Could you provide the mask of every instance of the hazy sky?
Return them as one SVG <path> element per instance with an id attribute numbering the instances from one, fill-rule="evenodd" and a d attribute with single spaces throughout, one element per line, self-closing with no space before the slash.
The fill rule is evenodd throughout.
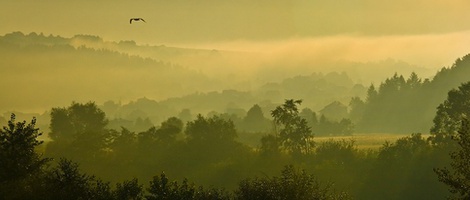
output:
<path id="1" fill-rule="evenodd" d="M 401 63 L 407 63 L 416 68 L 427 68 L 429 77 L 439 68 L 451 65 L 458 58 L 470 53 L 470 0 L 402 0 L 388 1 L 364 0 L 188 0 L 0 0 L 0 35 L 18 31 L 28 34 L 32 32 L 57 35 L 69 38 L 79 34 L 96 35 L 107 41 L 133 40 L 139 44 L 157 45 L 256 52 L 255 59 L 241 59 L 236 57 L 221 64 L 216 62 L 212 71 L 231 73 L 230 70 L 238 72 L 248 69 L 262 73 L 275 72 L 275 67 L 286 68 L 289 72 L 300 74 L 315 71 L 335 70 L 337 63 L 380 63 L 385 60 L 397 60 Z M 386 71 L 388 77 L 394 72 L 408 74 L 392 63 L 388 69 L 370 67 L 371 74 Z M 201 59 L 188 61 L 193 69 L 200 70 L 206 65 L 210 65 L 210 61 Z M 147 23 L 137 22 L 129 25 L 129 18 L 140 17 L 145 19 Z M 65 104 L 77 99 L 66 97 Z M 96 101 L 97 96 L 83 96 Z M 135 96 L 149 96 L 144 92 Z M 165 62 L 179 63 L 173 59 Z M 101 97 L 109 100 L 113 97 Z"/>
<path id="2" fill-rule="evenodd" d="M 83 0 L 79 1 L 49 0 L 22 0 L 8 1 L 4 0 L 0 9 L 0 31 L 2 35 L 13 31 L 34 32 L 70 37 L 76 34 L 86 34 L 97 35 L 107 40 L 133 40 L 140 44 L 158 45 L 162 44 L 169 45 L 260 51 L 295 52 L 290 54 L 311 56 L 339 54 L 341 59 L 358 60 L 396 58 L 419 65 L 433 65 L 429 67 L 440 67 L 451 64 L 455 59 L 470 51 L 466 48 L 470 46 L 470 11 L 470 0 L 403 0 L 387 1 L 365 0 L 295 0 L 291 1 L 279 0 L 203 0 L 199 1 L 181 0 Z M 131 17 L 143 17 L 148 23 L 128 24 Z M 295 54 L 300 49 L 303 54 Z"/>

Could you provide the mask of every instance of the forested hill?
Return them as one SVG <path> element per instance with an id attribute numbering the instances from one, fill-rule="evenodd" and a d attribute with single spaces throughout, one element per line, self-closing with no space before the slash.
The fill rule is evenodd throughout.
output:
<path id="1" fill-rule="evenodd" d="M 168 56 L 178 55 L 192 53 L 199 53 L 199 54 L 215 52 L 215 50 L 196 49 L 172 47 L 168 47 L 164 45 L 157 46 L 139 45 L 134 41 L 121 41 L 117 42 L 109 41 L 104 41 L 100 36 L 78 34 L 70 38 L 63 37 L 58 35 L 49 35 L 47 36 L 42 33 L 38 34 L 34 32 L 27 34 L 20 32 L 12 32 L 0 37 L 1 44 L 14 44 L 23 46 L 36 45 L 44 45 L 48 46 L 61 45 L 69 45 L 74 47 L 78 47 L 82 46 L 95 49 L 105 49 L 122 52 L 129 52 L 136 51 L 140 54 L 144 52 L 152 52 L 158 53 L 159 57 L 163 58 L 158 60 L 165 60 L 164 58 Z M 143 55 L 143 57 L 151 57 L 147 55 Z"/>
<path id="2" fill-rule="evenodd" d="M 330 72 L 326 73 L 308 73 L 296 72 L 298 75 L 287 78 L 275 78 L 272 82 L 263 81 L 253 84 L 254 80 L 240 80 L 240 74 L 231 74 L 229 65 L 238 65 L 237 69 L 245 67 L 239 60 L 232 62 L 230 55 L 242 55 L 235 52 L 138 45 L 133 41 L 108 42 L 97 36 L 77 35 L 71 38 L 33 33 L 26 34 L 19 32 L 13 32 L 0 37 L 0 71 L 2 75 L 0 82 L 3 91 L 17 90 L 22 92 L 12 92 L 8 97 L 0 100 L 0 111 L 30 111 L 43 112 L 53 107 L 65 106 L 74 101 L 79 102 L 94 101 L 100 103 L 110 100 L 124 102 L 133 101 L 144 97 L 164 103 L 173 111 L 171 116 L 186 108 L 193 109 L 194 113 L 214 111 L 224 112 L 226 108 L 238 107 L 246 110 L 255 104 L 264 101 L 279 103 L 288 98 L 298 98 L 305 99 L 305 106 L 318 110 L 334 101 L 340 101 L 346 104 L 352 96 L 364 96 L 365 88 L 354 81 L 345 73 Z M 248 93 L 249 99 L 240 99 L 218 98 L 213 95 L 229 96 L 235 92 Z M 205 70 L 209 65 L 224 68 L 212 71 L 230 74 L 227 76 L 209 74 Z M 163 118 L 170 114 L 159 109 L 153 109 Z M 204 103 L 194 106 L 188 102 L 199 102 L 194 99 L 203 99 Z M 139 53 L 153 57 L 137 56 Z M 261 76 L 256 76 L 257 79 L 264 80 Z M 35 97 L 31 103 L 31 95 Z M 224 65 L 225 61 L 232 63 Z"/>
<path id="3" fill-rule="evenodd" d="M 345 105 L 350 101 L 349 117 L 356 125 L 356 132 L 388 132 L 393 133 L 428 132 L 436 112 L 436 108 L 446 97 L 448 91 L 470 80 L 470 55 L 457 60 L 452 66 L 440 69 L 432 78 L 420 78 L 418 73 L 400 75 L 400 66 L 410 67 L 405 64 L 396 63 L 387 69 L 397 70 L 397 74 L 385 80 L 380 84 L 371 86 L 366 97 L 365 92 L 366 88 L 358 82 L 367 85 L 371 82 L 359 82 L 349 73 L 332 72 L 324 73 L 311 73 L 292 68 L 288 65 L 282 67 L 297 75 L 289 76 L 285 73 L 281 76 L 276 76 L 276 69 L 268 65 L 269 71 L 262 73 L 252 73 L 254 79 L 243 79 L 244 61 L 249 60 L 243 53 L 221 51 L 138 45 L 133 41 L 107 42 L 98 36 L 78 35 L 71 38 L 33 33 L 27 34 L 15 32 L 0 37 L 0 88 L 6 95 L 0 101 L 0 111 L 30 111 L 43 112 L 51 108 L 67 106 L 72 102 L 83 102 L 92 101 L 100 103 L 112 100 L 116 102 L 131 102 L 141 98 L 159 102 L 158 109 L 146 108 L 141 117 L 154 116 L 153 123 L 157 123 L 167 117 L 174 116 L 183 110 L 190 109 L 193 114 L 215 111 L 221 113 L 235 110 L 242 115 L 254 104 L 260 104 L 266 113 L 276 104 L 290 98 L 303 99 L 303 106 L 318 111 L 332 102 L 338 101 Z M 135 111 L 127 110 L 109 117 L 126 117 Z M 231 70 L 241 71 L 232 74 Z M 305 66 L 314 68 L 318 66 Z"/>
<path id="4" fill-rule="evenodd" d="M 198 91 L 203 92 L 223 89 L 224 85 L 195 70 L 191 70 L 179 65 L 104 49 L 95 49 L 82 46 L 75 47 L 71 44 L 75 39 L 40 35 L 33 33 L 26 35 L 16 32 L 0 37 L 0 72 L 1 76 L 0 83 L 2 92 L 10 94 L 5 98 L 0 99 L 1 110 L 42 110 L 49 109 L 51 105 L 64 106 L 73 101 L 96 101 L 101 102 L 111 99 L 127 100 L 139 98 L 144 96 L 155 99 L 160 99 L 175 96 L 180 96 Z M 33 103 L 31 97 L 35 97 Z"/>
<path id="5" fill-rule="evenodd" d="M 175 65 L 183 66 L 198 71 L 202 71 L 206 73 L 218 69 L 220 72 L 220 67 L 224 67 L 224 71 L 229 70 L 228 65 L 232 69 L 240 69 L 238 66 L 244 58 L 248 57 L 248 53 L 210 49 L 202 49 L 183 47 L 175 47 L 163 45 L 159 45 L 137 44 L 134 40 L 116 41 L 107 41 L 98 36 L 90 35 L 78 34 L 70 38 L 50 35 L 46 37 L 43 33 L 38 34 L 34 32 L 27 34 L 20 32 L 13 32 L 0 37 L 0 41 L 5 42 L 2 44 L 12 44 L 24 46 L 37 45 L 51 46 L 62 45 L 71 46 L 75 48 L 87 48 L 97 50 L 104 50 L 122 53 L 131 56 L 137 56 L 145 58 L 149 58 L 166 63 L 171 63 Z M 215 73 L 217 76 L 221 73 Z M 232 61 L 237 60 L 237 62 Z"/>
<path id="6" fill-rule="evenodd" d="M 396 133 L 401 132 L 405 133 L 414 132 L 422 132 L 427 133 L 430 129 L 436 112 L 436 108 L 446 99 L 448 93 L 451 89 L 455 89 L 462 84 L 470 81 L 470 54 L 456 60 L 454 64 L 449 67 L 445 67 L 438 71 L 432 79 L 421 79 L 417 74 L 413 73 L 407 77 L 397 74 L 387 79 L 378 86 L 372 85 L 369 87 L 367 96 L 364 101 L 356 99 L 352 100 L 350 105 L 352 106 L 351 116 L 358 125 L 359 131 L 366 132 L 387 132 Z"/>
<path id="7" fill-rule="evenodd" d="M 436 74 L 432 80 L 431 84 L 440 93 L 447 91 L 451 88 L 455 88 L 460 85 L 464 82 L 470 81 L 470 54 L 468 54 L 462 58 L 458 58 L 452 66 L 443 68 Z"/>

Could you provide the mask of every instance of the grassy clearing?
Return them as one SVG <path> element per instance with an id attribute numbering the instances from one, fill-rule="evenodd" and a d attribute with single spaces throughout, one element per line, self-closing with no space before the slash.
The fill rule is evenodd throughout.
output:
<path id="1" fill-rule="evenodd" d="M 367 134 L 355 134 L 351 136 L 322 136 L 316 137 L 315 136 L 314 141 L 318 143 L 330 140 L 354 140 L 356 145 L 357 145 L 358 149 L 365 149 L 378 150 L 386 141 L 390 142 L 394 142 L 398 139 L 408 136 L 412 135 L 410 134 L 399 134 L 377 133 L 369 133 Z M 423 135 L 423 137 L 427 137 L 430 135 Z"/>
<path id="2" fill-rule="evenodd" d="M 359 134 L 355 134 L 351 136 L 315 136 L 313 140 L 318 143 L 324 142 L 330 140 L 354 140 L 356 145 L 358 149 L 363 150 L 371 149 L 372 150 L 378 150 L 387 141 L 392 143 L 399 139 L 404 137 L 411 136 L 411 134 L 401 134 L 379 133 L 361 133 Z M 259 148 L 259 142 L 261 135 L 256 135 L 256 134 L 249 138 L 242 137 L 239 141 L 250 146 L 254 148 Z M 38 138 L 38 140 L 45 142 L 37 148 L 38 152 L 44 153 L 47 143 L 52 140 L 46 136 L 43 135 Z M 426 134 L 422 136 L 426 138 L 430 135 Z"/>

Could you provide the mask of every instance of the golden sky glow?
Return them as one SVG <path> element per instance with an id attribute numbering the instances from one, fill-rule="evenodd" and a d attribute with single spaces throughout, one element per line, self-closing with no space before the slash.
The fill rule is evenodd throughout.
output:
<path id="1" fill-rule="evenodd" d="M 110 39 L 131 39 L 146 42 L 189 42 L 196 41 L 207 42 L 233 40 L 241 39 L 248 40 L 273 40 L 297 37 L 310 37 L 330 35 L 415 35 L 437 33 L 459 32 L 470 29 L 470 24 L 465 22 L 470 16 L 468 10 L 470 2 L 463 0 L 453 0 L 443 1 L 439 0 L 391 1 L 353 0 L 322 1 L 318 0 L 300 0 L 290 1 L 272 0 L 250 1 L 246 0 L 236 1 L 225 1 L 211 0 L 199 1 L 177 0 L 173 1 L 153 0 L 137 0 L 133 1 L 115 0 L 107 0 L 93 1 L 89 0 L 73 1 L 46 0 L 42 1 L 24 0 L 2 2 L 1 22 L 0 32 L 23 31 L 29 32 L 33 31 L 57 34 L 72 35 L 79 33 L 101 35 Z M 129 26 L 128 21 L 132 17 L 141 17 L 147 20 L 148 24 L 142 25 Z"/>
<path id="2" fill-rule="evenodd" d="M 470 39 L 467 31 L 470 30 L 470 23 L 466 23 L 470 17 L 470 1 L 462 0 L 440 1 L 442 0 L 390 1 L 355 0 L 322 1 L 318 0 L 272 1 L 263 0 L 259 1 L 225 1 L 211 0 L 199 1 L 177 0 L 173 1 L 149 0 L 123 1 L 125 0 L 72 1 L 46 0 L 42 1 L 24 0 L 3 2 L 0 14 L 0 33 L 4 34 L 15 31 L 34 32 L 70 37 L 76 34 L 88 34 L 100 36 L 107 40 L 133 40 L 140 44 L 161 45 L 170 45 L 233 49 L 248 51 L 261 51 L 273 49 L 272 44 L 279 44 L 274 49 L 298 47 L 298 49 L 313 48 L 316 55 L 324 46 L 326 53 L 337 47 L 346 46 L 353 52 L 345 58 L 368 57 L 380 56 L 372 59 L 382 59 L 386 57 L 404 59 L 411 57 L 409 61 L 414 64 L 440 66 L 452 58 L 461 56 Z M 430 52 L 435 62 L 417 62 L 422 56 L 426 57 L 426 51 L 434 48 L 444 54 L 439 58 L 436 52 Z M 132 17 L 143 17 L 148 23 L 135 23 L 130 25 L 127 20 Z M 347 49 L 340 49 L 341 54 L 348 53 Z M 264 50 L 258 47 L 270 47 Z M 233 47 L 227 44 L 238 44 Z M 247 47 L 239 46 L 244 43 Z M 458 45 L 460 39 L 462 46 Z"/>
<path id="3" fill-rule="evenodd" d="M 426 74 L 419 74 L 425 77 L 433 75 L 439 68 L 450 65 L 458 58 L 470 53 L 470 11 L 470 0 L 416 0 L 412 1 L 340 0 L 333 1 L 315 0 L 262 0 L 258 1 L 246 0 L 233 1 L 209 0 L 200 1 L 180 0 L 87 0 L 75 1 L 53 0 L 16 0 L 2 2 L 0 9 L 0 35 L 20 31 L 26 34 L 32 32 L 55 35 L 70 38 L 77 34 L 96 35 L 108 41 L 132 40 L 141 45 L 159 45 L 194 48 L 229 50 L 245 52 L 255 52 L 256 56 L 249 59 L 225 56 L 221 60 L 189 57 L 163 61 L 182 65 L 191 69 L 216 77 L 236 75 L 246 79 L 257 77 L 257 73 L 266 73 L 277 67 L 295 69 L 292 75 L 320 71 L 326 72 L 336 70 L 335 65 L 342 62 L 376 63 L 391 59 L 421 68 L 431 70 Z M 372 69 L 382 71 L 382 76 L 370 77 L 362 80 L 377 82 L 395 71 L 407 75 L 409 71 L 400 71 L 396 69 Z M 129 24 L 129 18 L 140 17 L 145 19 L 147 23 L 139 22 Z M 136 93 L 135 97 L 143 96 L 147 93 Z M 220 66 L 224 66 L 224 70 L 220 70 Z M 93 100 L 95 96 L 87 98 Z"/>

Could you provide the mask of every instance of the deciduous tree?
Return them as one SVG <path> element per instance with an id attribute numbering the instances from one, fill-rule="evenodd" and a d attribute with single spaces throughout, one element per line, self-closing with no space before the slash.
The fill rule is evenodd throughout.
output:
<path id="1" fill-rule="evenodd" d="M 450 187 L 450 192 L 456 195 L 457 199 L 470 199 L 470 120 L 464 119 L 462 123 L 461 127 L 457 135 L 453 139 L 458 142 L 459 148 L 456 152 L 452 152 L 450 156 L 452 160 L 451 165 L 451 170 L 446 168 L 440 169 L 435 169 L 440 181 L 446 184 Z"/>
<path id="2" fill-rule="evenodd" d="M 239 186 L 236 192 L 236 199 L 245 200 L 257 200 L 261 199 L 266 200 L 283 200 L 298 199 L 307 200 L 340 199 L 351 199 L 346 193 L 336 193 L 331 190 L 331 184 L 323 185 L 318 181 L 316 177 L 311 174 L 309 174 L 305 171 L 296 170 L 293 166 L 289 165 L 284 168 L 281 173 L 281 176 L 277 177 L 256 178 L 246 179 L 240 182 Z"/>
<path id="3" fill-rule="evenodd" d="M 189 139 L 193 141 L 205 141 L 209 142 L 232 141 L 237 135 L 233 122 L 229 120 L 228 121 L 221 118 L 216 115 L 210 118 L 205 119 L 202 115 L 198 115 L 196 120 L 187 123 L 185 132 Z"/>
<path id="4" fill-rule="evenodd" d="M 15 116 L 13 113 L 6 127 L 5 125 L 0 131 L 0 199 L 27 199 L 34 195 L 34 190 L 40 188 L 39 181 L 42 175 L 42 171 L 45 165 L 50 159 L 44 158 L 34 150 L 35 148 L 43 143 L 36 138 L 42 134 L 36 126 L 36 120 L 34 117 L 28 125 L 26 121 L 20 122 L 16 122 Z"/>
<path id="5" fill-rule="evenodd" d="M 271 114 L 274 119 L 274 121 L 279 127 L 279 136 L 283 146 L 290 152 L 296 155 L 303 153 L 309 153 L 313 142 L 309 140 L 313 137 L 311 129 L 308 125 L 307 121 L 303 118 L 299 116 L 299 111 L 297 105 L 301 104 L 303 100 L 297 100 L 289 99 L 291 100 L 286 100 L 284 104 L 275 108 L 275 109 L 271 111 Z"/>
<path id="6" fill-rule="evenodd" d="M 96 103 L 90 102 L 83 104 L 74 102 L 72 105 L 66 108 L 53 108 L 51 114 L 50 133 L 49 135 L 53 141 L 49 142 L 46 151 L 47 155 L 53 157 L 66 157 L 80 163 L 85 159 L 93 159 L 97 157 L 106 146 L 106 141 L 110 135 L 109 131 L 106 128 L 108 121 L 103 111 L 97 107 Z"/>
<path id="7" fill-rule="evenodd" d="M 458 87 L 458 89 L 454 89 L 448 92 L 448 96 L 446 100 L 438 106 L 436 115 L 433 121 L 434 123 L 433 127 L 431 128 L 431 132 L 434 137 L 432 142 L 437 143 L 450 140 L 452 135 L 456 135 L 459 128 L 461 124 L 462 119 L 466 117 L 470 117 L 470 82 L 467 82 Z"/>

